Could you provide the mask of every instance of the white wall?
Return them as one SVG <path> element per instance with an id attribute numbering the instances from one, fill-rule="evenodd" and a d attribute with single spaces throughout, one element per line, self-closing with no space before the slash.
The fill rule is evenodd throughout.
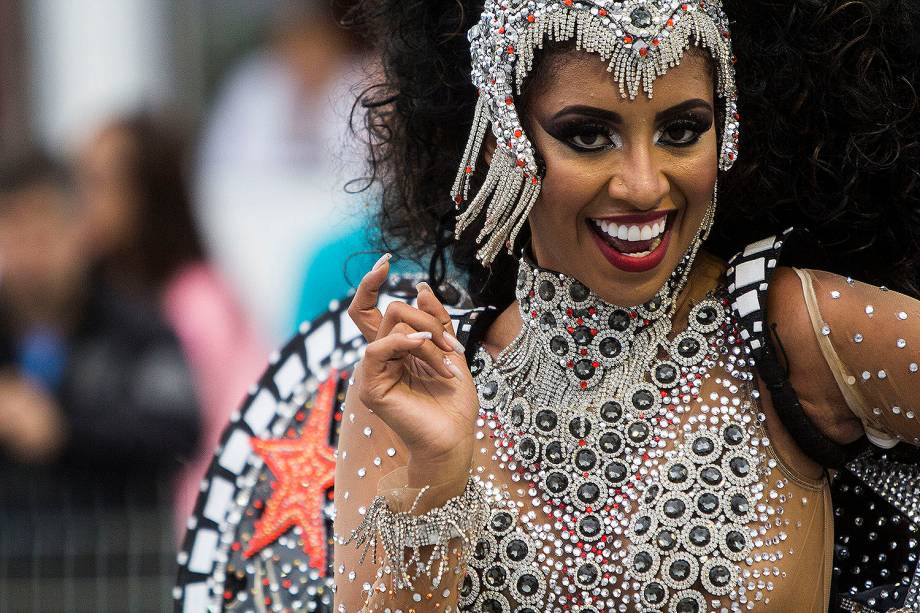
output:
<path id="1" fill-rule="evenodd" d="M 49 146 L 71 149 L 101 122 L 114 115 L 169 98 L 173 87 L 169 74 L 163 0 L 31 0 L 26 3 L 28 36 L 31 58 L 32 103 L 36 134 Z"/>

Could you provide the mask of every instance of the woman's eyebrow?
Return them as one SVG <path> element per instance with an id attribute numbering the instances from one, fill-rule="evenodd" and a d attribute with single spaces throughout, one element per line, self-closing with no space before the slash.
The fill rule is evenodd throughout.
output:
<path id="1" fill-rule="evenodd" d="M 656 114 L 656 121 L 669 117 L 694 109 L 702 108 L 711 113 L 713 112 L 712 106 L 706 101 L 702 99 L 690 99 L 662 111 Z"/>
<path id="2" fill-rule="evenodd" d="M 563 108 L 553 115 L 553 119 L 557 119 L 565 115 L 574 114 L 593 117 L 605 121 L 612 123 L 622 123 L 622 116 L 611 110 L 585 105 L 570 105 Z M 696 98 L 685 101 L 661 111 L 656 114 L 656 122 L 664 118 L 676 115 L 689 110 L 698 108 L 702 108 L 712 113 L 712 105 L 705 100 Z"/>
<path id="3" fill-rule="evenodd" d="M 570 105 L 563 108 L 553 115 L 553 119 L 557 119 L 565 115 L 574 114 L 588 116 L 613 123 L 619 123 L 623 120 L 618 113 L 605 109 L 584 105 Z"/>

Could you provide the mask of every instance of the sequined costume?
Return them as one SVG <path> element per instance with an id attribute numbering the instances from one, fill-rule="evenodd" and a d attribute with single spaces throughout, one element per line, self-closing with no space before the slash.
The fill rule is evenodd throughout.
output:
<path id="1" fill-rule="evenodd" d="M 473 476 L 488 497 L 490 512 L 467 566 L 450 568 L 437 588 L 415 581 L 416 610 L 522 611 L 709 611 L 716 610 L 817 611 L 878 611 L 918 606 L 917 542 L 918 472 L 897 458 L 912 456 L 920 431 L 913 402 L 920 390 L 917 368 L 920 306 L 911 298 L 826 273 L 801 270 L 803 301 L 811 300 L 816 335 L 839 364 L 834 368 L 874 441 L 838 475 L 833 496 L 825 475 L 802 470 L 809 465 L 781 422 L 769 390 L 760 395 L 755 376 L 765 337 L 769 284 L 787 237 L 780 235 L 750 246 L 727 266 L 707 256 L 700 258 L 675 312 L 671 351 L 655 362 L 646 382 L 630 386 L 626 404 L 606 398 L 599 383 L 597 397 L 568 412 L 546 401 L 560 391 L 520 377 L 513 346 L 528 337 L 545 341 L 577 389 L 633 343 L 630 333 L 655 321 L 648 307 L 613 310 L 575 280 L 524 264 L 518 289 L 522 317 L 537 322 L 497 357 L 480 347 L 494 310 L 456 311 L 457 335 L 466 340 L 481 402 Z M 404 485 L 405 448 L 378 418 L 342 406 L 349 375 L 364 342 L 340 310 L 320 320 L 282 353 L 227 433 L 203 492 L 183 554 L 177 610 L 267 610 L 386 611 L 399 594 L 378 555 L 378 565 L 342 540 L 363 520 L 378 493 L 403 510 L 419 500 Z M 251 438 L 306 440 L 290 474 L 267 460 L 265 443 Z M 333 514 L 328 485 L 329 469 L 315 445 L 331 450 L 340 440 Z M 281 512 L 301 504 L 314 515 Z"/>

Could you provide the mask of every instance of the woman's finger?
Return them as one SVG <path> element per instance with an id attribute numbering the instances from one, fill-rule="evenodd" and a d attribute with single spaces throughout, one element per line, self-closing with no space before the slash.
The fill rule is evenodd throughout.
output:
<path id="1" fill-rule="evenodd" d="M 369 344 L 366 349 L 363 361 L 365 383 L 376 390 L 381 398 L 400 378 L 407 359 L 416 358 L 436 374 L 445 378 L 455 378 L 455 373 L 450 364 L 444 362 L 444 353 L 431 343 L 431 333 L 426 331 L 414 332 L 407 326 L 402 323 L 400 329 Z"/>
<path id="2" fill-rule="evenodd" d="M 382 256 L 360 282 L 347 312 L 368 342 L 377 339 L 377 332 L 383 317 L 377 307 L 380 288 L 387 278 L 389 271 L 389 261 L 392 255 L 388 253 Z"/>
<path id="3" fill-rule="evenodd" d="M 360 387 L 361 399 L 368 407 L 375 407 L 399 381 L 404 367 L 403 363 L 413 349 L 417 349 L 426 341 L 427 333 L 411 334 L 392 334 L 368 344 L 361 362 L 362 377 L 363 381 Z"/>
<path id="4" fill-rule="evenodd" d="M 432 316 L 438 321 L 444 332 L 444 336 L 453 350 L 462 356 L 465 354 L 465 347 L 454 337 L 454 330 L 453 321 L 449 313 L 434 293 L 429 284 L 423 281 L 417 284 L 416 289 L 418 290 L 417 301 L 418 309 Z"/>
<path id="5" fill-rule="evenodd" d="M 456 375 L 445 361 L 446 353 L 432 341 L 433 334 L 427 330 L 417 330 L 405 322 L 401 322 L 395 326 L 390 335 L 403 335 L 413 338 L 424 338 L 424 342 L 417 347 L 410 350 L 409 354 L 419 361 L 416 364 L 424 374 L 429 376 L 436 375 L 449 380 Z"/>
<path id="6" fill-rule="evenodd" d="M 378 328 L 377 339 L 385 336 L 391 332 L 398 324 L 403 323 L 407 324 L 417 331 L 429 331 L 432 335 L 432 342 L 446 352 L 456 352 L 460 346 L 454 337 L 446 332 L 440 320 L 428 313 L 402 302 L 394 302 L 389 305 Z"/>

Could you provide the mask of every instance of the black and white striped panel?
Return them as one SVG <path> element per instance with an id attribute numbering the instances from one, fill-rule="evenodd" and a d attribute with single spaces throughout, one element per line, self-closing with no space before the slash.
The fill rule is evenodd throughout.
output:
<path id="1" fill-rule="evenodd" d="M 772 236 L 750 244 L 741 252 L 731 258 L 726 273 L 728 285 L 727 289 L 732 301 L 731 307 L 739 321 L 742 337 L 750 346 L 756 357 L 764 345 L 766 306 L 767 294 L 770 280 L 778 264 L 784 243 L 794 228 L 790 228 L 781 234 Z"/>

